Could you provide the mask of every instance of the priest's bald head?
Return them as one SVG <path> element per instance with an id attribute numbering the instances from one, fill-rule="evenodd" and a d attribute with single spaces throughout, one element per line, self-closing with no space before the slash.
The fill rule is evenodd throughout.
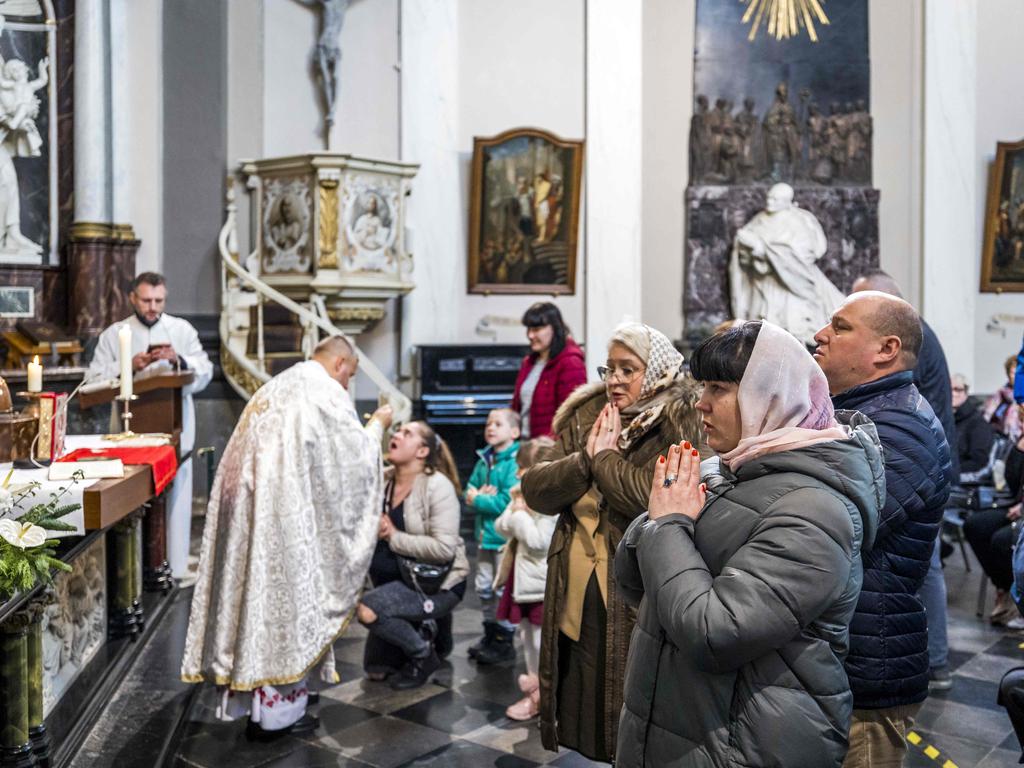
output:
<path id="1" fill-rule="evenodd" d="M 351 345 L 344 336 L 336 335 L 324 339 L 318 343 L 311 358 L 322 365 L 330 376 L 347 389 L 351 378 L 355 373 L 358 367 L 358 356 Z"/>
<path id="2" fill-rule="evenodd" d="M 919 315 L 908 302 L 891 294 L 871 290 L 852 293 L 832 315 L 831 321 L 813 337 L 817 345 L 814 356 L 828 379 L 830 393 L 837 395 L 859 385 L 902 371 L 915 368 L 923 341 L 923 328 Z"/>

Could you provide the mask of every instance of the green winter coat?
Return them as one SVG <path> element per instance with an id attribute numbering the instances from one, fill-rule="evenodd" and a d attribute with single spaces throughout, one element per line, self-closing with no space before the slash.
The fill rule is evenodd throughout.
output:
<path id="1" fill-rule="evenodd" d="M 477 452 L 480 458 L 475 467 L 469 480 L 468 487 L 480 488 L 486 485 L 493 485 L 498 490 L 495 495 L 478 495 L 470 506 L 475 511 L 475 538 L 482 550 L 499 550 L 505 543 L 505 539 L 494 530 L 494 522 L 502 513 L 511 501 L 510 490 L 518 484 L 516 456 L 519 448 L 519 442 L 515 441 L 505 450 L 496 454 L 491 446 Z"/>

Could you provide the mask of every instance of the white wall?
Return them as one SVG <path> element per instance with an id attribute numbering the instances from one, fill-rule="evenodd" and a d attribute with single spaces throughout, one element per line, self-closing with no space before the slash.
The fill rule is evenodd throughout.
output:
<path id="1" fill-rule="evenodd" d="M 674 339 L 681 338 L 683 327 L 682 302 L 684 271 L 685 190 L 688 177 L 688 153 L 687 140 L 693 100 L 693 56 L 696 10 L 696 0 L 645 0 L 643 8 L 643 147 L 642 266 L 642 320 Z"/>
<path id="2" fill-rule="evenodd" d="M 968 288 L 975 291 L 980 282 L 980 267 L 989 166 L 994 159 L 996 143 L 1020 140 L 1024 135 L 1024 100 L 1019 97 L 1019 78 L 1014 71 L 1012 52 L 1018 50 L 1020 34 L 1024 29 L 1024 5 L 1016 0 L 986 0 L 977 6 L 977 63 L 975 101 L 976 116 L 975 183 L 979 192 L 975 207 L 975 239 L 971 257 L 966 257 L 976 268 Z M 992 392 L 1003 383 L 1002 361 L 1019 350 L 1024 325 L 1008 325 L 1006 336 L 986 330 L 986 323 L 996 314 L 1024 315 L 1024 297 L 1019 293 L 994 294 L 981 292 L 976 299 L 974 326 L 975 355 L 972 388 L 978 392 Z"/>

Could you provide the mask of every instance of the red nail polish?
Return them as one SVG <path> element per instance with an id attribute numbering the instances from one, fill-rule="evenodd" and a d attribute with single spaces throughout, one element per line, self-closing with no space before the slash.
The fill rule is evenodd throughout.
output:
<path id="1" fill-rule="evenodd" d="M 695 449 L 693 449 L 692 452 L 692 456 L 694 457 L 698 457 L 699 455 L 699 451 Z"/>
<path id="2" fill-rule="evenodd" d="M 660 464 L 664 464 L 666 460 L 664 456 L 660 456 L 659 458 L 659 462 Z"/>
<path id="3" fill-rule="evenodd" d="M 689 441 L 685 441 L 683 447 L 686 450 L 690 450 L 692 447 Z"/>

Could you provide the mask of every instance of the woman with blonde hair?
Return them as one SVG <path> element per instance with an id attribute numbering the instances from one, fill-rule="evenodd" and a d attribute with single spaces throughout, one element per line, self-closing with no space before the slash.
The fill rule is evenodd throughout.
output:
<path id="1" fill-rule="evenodd" d="M 459 481 L 455 464 L 447 445 L 426 421 L 413 421 L 402 426 L 390 440 L 387 458 L 391 465 L 385 475 L 384 509 L 380 521 L 378 544 L 369 570 L 374 589 L 364 594 L 357 610 L 357 618 L 370 632 L 364 664 L 369 678 L 382 680 L 396 670 L 380 662 L 374 645 L 380 641 L 400 649 L 407 661 L 392 679 L 391 686 L 398 690 L 420 687 L 441 664 L 430 632 L 424 634 L 422 625 L 431 622 L 436 635 L 436 623 L 449 615 L 463 597 L 469 568 L 464 542 L 459 533 L 460 516 Z M 417 564 L 440 566 L 439 584 L 432 586 L 414 574 L 412 566 Z"/>

